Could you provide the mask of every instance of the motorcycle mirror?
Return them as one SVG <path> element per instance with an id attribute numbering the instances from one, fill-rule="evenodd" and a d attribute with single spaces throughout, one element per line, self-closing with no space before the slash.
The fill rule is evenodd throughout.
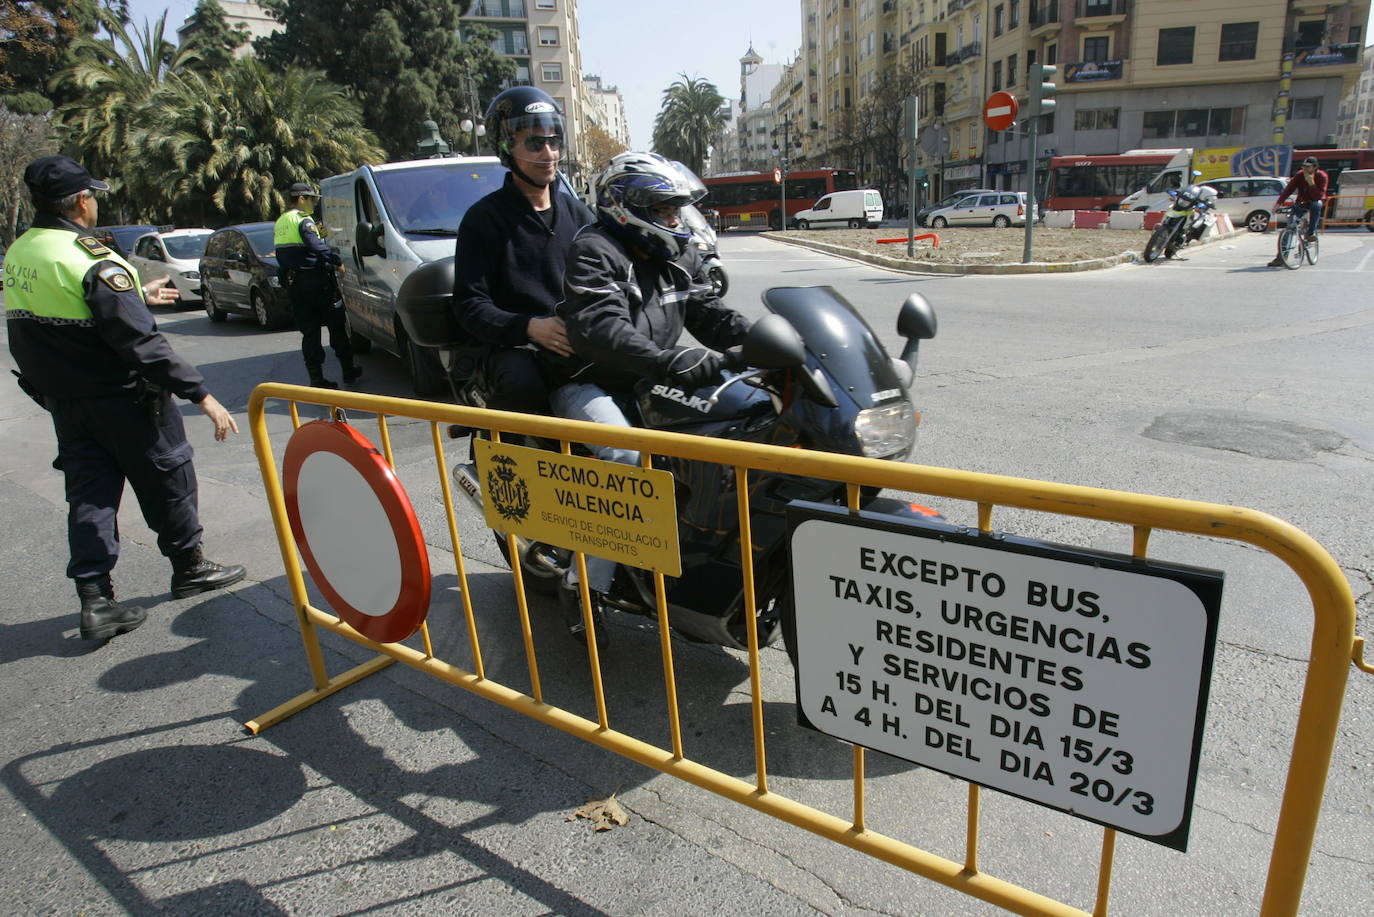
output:
<path id="1" fill-rule="evenodd" d="M 740 351 L 743 365 L 766 369 L 785 369 L 802 365 L 806 358 L 804 345 L 799 334 L 789 321 L 781 315 L 770 313 L 757 320 L 748 331 Z"/>
<path id="2" fill-rule="evenodd" d="M 907 341 L 900 358 L 914 373 L 920 340 L 934 338 L 938 325 L 934 308 L 924 296 L 919 293 L 912 293 L 903 304 L 897 320 L 897 330 Z"/>

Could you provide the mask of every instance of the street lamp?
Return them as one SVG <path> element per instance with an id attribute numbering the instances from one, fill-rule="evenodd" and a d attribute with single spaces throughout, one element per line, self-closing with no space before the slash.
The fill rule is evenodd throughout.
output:
<path id="1" fill-rule="evenodd" d="M 1359 143 L 1359 148 L 1367 148 L 1369 145 L 1369 134 L 1371 130 L 1371 125 L 1363 125 L 1358 128 L 1361 135 Z"/>
<path id="2" fill-rule="evenodd" d="M 772 133 L 774 141 L 772 148 L 773 155 L 778 158 L 778 173 L 780 177 L 780 215 L 781 229 L 786 232 L 788 228 L 788 216 L 786 204 L 786 178 L 790 172 L 791 158 L 793 154 L 793 146 L 791 136 L 791 130 L 792 120 L 790 115 L 784 114 L 782 120 L 782 144 L 780 148 L 777 142 L 778 131 L 776 127 Z M 801 137 L 797 136 L 795 148 L 799 151 L 802 146 Z"/>
<path id="3" fill-rule="evenodd" d="M 464 117 L 459 125 L 461 131 L 465 134 L 470 135 L 470 145 L 471 155 L 478 156 L 478 139 L 485 136 L 486 130 L 483 121 L 479 118 L 474 125 L 473 119 L 469 117 Z"/>

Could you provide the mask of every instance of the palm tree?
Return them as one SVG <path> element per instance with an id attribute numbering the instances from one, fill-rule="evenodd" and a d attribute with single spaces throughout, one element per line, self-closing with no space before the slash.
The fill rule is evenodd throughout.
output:
<path id="1" fill-rule="evenodd" d="M 143 29 L 132 33 L 116 14 L 103 7 L 97 11 L 101 26 L 109 32 L 110 38 L 88 36 L 74 43 L 71 54 L 74 62 L 52 79 L 52 88 L 69 90 L 76 98 L 58 109 L 58 120 L 67 132 L 78 157 L 94 172 L 113 179 L 119 188 L 125 170 L 136 158 L 128 156 L 130 134 L 138 126 L 143 110 L 161 83 L 194 57 L 162 38 L 165 25 L 166 11 L 154 24 L 144 23 Z"/>
<path id="2" fill-rule="evenodd" d="M 168 215 L 179 222 L 200 225 L 274 218 L 288 204 L 283 191 L 293 182 L 315 180 L 350 170 L 365 162 L 380 162 L 386 157 L 375 135 L 362 126 L 361 106 L 342 88 L 326 80 L 322 73 L 294 68 L 277 74 L 256 59 L 246 58 L 210 75 L 187 70 L 170 78 L 152 99 L 144 125 L 133 139 L 142 152 L 137 185 L 160 190 Z"/>
<path id="3" fill-rule="evenodd" d="M 660 112 L 656 118 L 653 133 L 653 149 L 671 159 L 680 160 L 700 175 L 710 149 L 718 138 L 727 118 L 722 109 L 725 103 L 715 85 L 704 79 L 690 78 L 684 72 L 681 78 L 664 91 Z"/>

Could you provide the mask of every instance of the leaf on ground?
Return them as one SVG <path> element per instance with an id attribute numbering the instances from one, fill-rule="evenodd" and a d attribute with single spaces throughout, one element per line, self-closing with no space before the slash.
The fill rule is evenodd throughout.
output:
<path id="1" fill-rule="evenodd" d="M 593 821 L 593 830 L 598 831 L 611 830 L 615 827 L 628 825 L 630 820 L 613 793 L 610 797 L 590 801 L 567 817 L 566 821 L 573 821 L 580 817 Z"/>

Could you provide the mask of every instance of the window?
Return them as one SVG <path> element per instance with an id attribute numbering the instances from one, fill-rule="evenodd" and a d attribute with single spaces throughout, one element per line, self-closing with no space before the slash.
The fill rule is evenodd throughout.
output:
<path id="1" fill-rule="evenodd" d="M 1103 109 L 1081 109 L 1075 112 L 1075 119 L 1074 126 L 1075 130 L 1117 130 L 1119 119 L 1119 108 L 1105 108 Z"/>
<path id="2" fill-rule="evenodd" d="M 1109 59 L 1109 36 L 1093 36 L 1084 39 L 1083 50 L 1083 61 L 1101 62 Z"/>
<path id="3" fill-rule="evenodd" d="M 1177 112 L 1176 130 L 1176 136 L 1191 137 L 1201 137 L 1207 135 L 1208 109 L 1184 109 Z"/>
<path id="4" fill-rule="evenodd" d="M 561 82 L 563 78 L 561 64 L 560 62 L 546 62 L 541 64 L 541 79 L 545 82 Z"/>
<path id="5" fill-rule="evenodd" d="M 992 84 L 991 88 L 994 92 L 1002 90 L 1002 61 L 995 61 L 992 65 Z"/>
<path id="6" fill-rule="evenodd" d="M 1291 118 L 1295 120 L 1302 119 L 1319 119 L 1321 115 L 1321 107 L 1322 97 L 1296 98 L 1292 100 Z"/>
<path id="7" fill-rule="evenodd" d="M 1004 31 L 1004 18 L 1005 10 L 1003 5 L 997 5 L 994 10 L 994 14 L 993 33 L 994 37 L 1002 35 Z"/>
<path id="8" fill-rule="evenodd" d="M 1057 56 L 1057 44 L 1051 44 L 1046 46 L 1045 53 L 1045 65 L 1055 65 L 1058 63 Z"/>
<path id="9" fill-rule="evenodd" d="M 1154 138 L 1216 136 L 1230 134 L 1243 134 L 1245 107 L 1226 108 L 1148 111 L 1143 114 L 1144 138 Z"/>
<path id="10" fill-rule="evenodd" d="M 1160 28 L 1156 63 L 1161 66 L 1193 63 L 1193 50 L 1195 27 Z"/>
<path id="11" fill-rule="evenodd" d="M 1009 9 L 1009 19 L 1008 28 L 1013 30 L 1019 28 L 1020 18 L 1020 0 L 1010 0 Z"/>
<path id="12" fill-rule="evenodd" d="M 542 10 L 556 10 L 556 0 L 535 0 L 535 8 Z"/>
<path id="13" fill-rule="evenodd" d="M 1248 60 L 1255 60 L 1259 26 L 1259 22 L 1244 22 L 1240 23 L 1222 23 L 1220 44 L 1218 57 L 1219 61 Z"/>
<path id="14" fill-rule="evenodd" d="M 1018 63 L 1018 54 L 1011 54 L 1007 59 L 1006 86 L 1011 87 L 1016 86 Z"/>
<path id="15" fill-rule="evenodd" d="M 559 45 L 559 32 L 557 27 L 539 26 L 537 30 L 538 43 L 542 46 L 555 46 Z"/>

